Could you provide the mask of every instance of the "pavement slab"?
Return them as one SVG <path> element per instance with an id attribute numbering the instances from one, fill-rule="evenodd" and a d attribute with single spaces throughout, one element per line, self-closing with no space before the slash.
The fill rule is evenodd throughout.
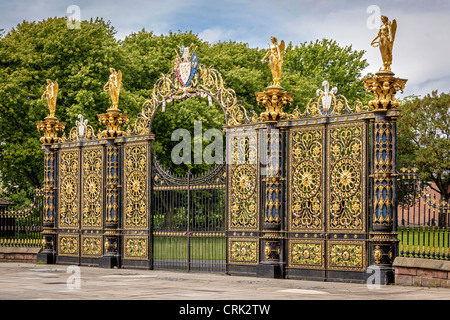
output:
<path id="1" fill-rule="evenodd" d="M 237 276 L 232 276 L 221 274 L 176 272 L 157 270 L 104 269 L 93 267 L 58 265 L 47 265 L 24 263 L 0 263 L 0 299 L 7 300 L 112 300 L 116 299 L 125 300 L 228 300 L 232 301 L 243 300 L 450 300 L 450 288 L 434 288 L 391 285 L 371 288 L 365 284 L 309 281 L 286 279 L 271 279 Z"/>

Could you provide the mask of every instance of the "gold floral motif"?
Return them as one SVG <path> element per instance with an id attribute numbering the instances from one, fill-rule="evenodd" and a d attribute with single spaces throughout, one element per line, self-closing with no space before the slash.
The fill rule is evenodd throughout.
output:
<path id="1" fill-rule="evenodd" d="M 99 227 L 102 225 L 102 199 L 101 195 L 103 187 L 102 186 L 103 168 L 102 170 L 103 162 L 103 153 L 101 148 L 97 148 L 95 149 L 87 149 L 83 150 L 83 182 L 82 186 L 83 190 L 83 202 L 82 206 L 83 210 L 82 214 L 82 226 Z"/>
<path id="2" fill-rule="evenodd" d="M 79 248 L 78 237 L 72 236 L 61 236 L 59 242 L 59 254 L 64 255 L 77 255 L 79 251 Z"/>
<path id="3" fill-rule="evenodd" d="M 360 170 L 356 161 L 347 158 L 343 158 L 336 162 L 332 170 L 331 175 L 331 182 L 333 190 L 337 193 L 339 197 L 344 198 L 348 198 L 355 194 L 359 190 L 360 178 Z"/>
<path id="4" fill-rule="evenodd" d="M 231 241 L 231 261 L 239 263 L 257 263 L 257 254 L 258 256 L 257 247 L 257 241 Z"/>
<path id="5" fill-rule="evenodd" d="M 235 169 L 233 174 L 234 192 L 237 197 L 242 200 L 248 199 L 252 195 L 255 190 L 256 186 L 256 175 L 255 168 L 248 164 L 241 164 L 243 165 L 238 165 Z"/>
<path id="6" fill-rule="evenodd" d="M 289 263 L 291 267 L 315 268 L 319 267 L 323 267 L 323 247 L 322 243 L 300 242 L 290 242 L 290 259 Z"/>
<path id="7" fill-rule="evenodd" d="M 148 245 L 147 238 L 130 237 L 125 239 L 125 258 L 138 258 L 142 259 L 147 257 Z"/>
<path id="8" fill-rule="evenodd" d="M 92 237 L 85 237 L 82 241 L 82 255 L 101 255 L 102 253 L 102 238 Z"/>
<path id="9" fill-rule="evenodd" d="M 343 242 L 334 244 L 330 244 L 330 255 L 329 267 L 341 267 L 360 268 L 364 267 L 364 249 L 363 245 L 359 244 L 347 244 Z"/>

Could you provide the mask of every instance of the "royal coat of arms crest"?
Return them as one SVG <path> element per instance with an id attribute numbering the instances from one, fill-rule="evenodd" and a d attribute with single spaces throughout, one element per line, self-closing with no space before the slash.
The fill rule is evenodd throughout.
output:
<path id="1" fill-rule="evenodd" d="M 177 79 L 183 87 L 189 87 L 197 71 L 198 63 L 198 58 L 195 51 L 196 48 L 194 48 L 194 52 L 191 56 L 189 52 L 194 45 L 192 43 L 189 47 L 185 47 L 181 46 L 180 49 L 180 53 L 183 55 L 180 57 L 177 51 L 177 56 L 175 62 L 174 68 Z"/>

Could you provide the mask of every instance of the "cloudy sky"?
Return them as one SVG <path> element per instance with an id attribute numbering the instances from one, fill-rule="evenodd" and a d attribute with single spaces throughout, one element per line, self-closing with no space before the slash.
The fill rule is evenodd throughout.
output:
<path id="1" fill-rule="evenodd" d="M 231 40 L 248 43 L 250 47 L 267 48 L 271 34 L 294 44 L 325 38 L 334 39 L 342 46 L 352 45 L 354 49 L 366 51 L 365 57 L 371 65 L 363 72 L 376 72 L 382 64 L 378 48 L 372 48 L 369 44 L 379 31 L 373 26 L 378 7 L 382 14 L 397 20 L 398 27 L 394 49 L 392 69 L 399 77 L 409 79 L 403 96 L 412 94 L 423 95 L 436 89 L 440 92 L 450 92 L 450 0 L 393 0 L 389 1 L 363 0 L 253 0 L 183 0 L 124 0 L 120 1 L 72 0 L 34 0 L 12 1 L 0 0 L 0 27 L 8 31 L 24 20 L 30 21 L 53 17 L 72 16 L 78 14 L 67 9 L 72 5 L 78 6 L 82 20 L 98 16 L 110 21 L 117 31 L 117 37 L 121 39 L 132 32 L 136 32 L 144 28 L 157 34 L 166 34 L 170 31 L 187 31 L 191 30 L 203 39 L 212 43 Z"/>

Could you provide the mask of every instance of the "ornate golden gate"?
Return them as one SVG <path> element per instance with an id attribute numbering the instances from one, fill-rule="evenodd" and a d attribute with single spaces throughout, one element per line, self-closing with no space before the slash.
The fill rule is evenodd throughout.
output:
<path id="1" fill-rule="evenodd" d="M 54 117 L 54 96 L 48 97 L 50 115 L 38 124 L 45 153 L 43 236 L 43 250 L 37 259 L 51 263 L 70 263 L 148 268 L 153 268 L 155 236 L 185 236 L 189 244 L 192 237 L 215 237 L 226 246 L 226 271 L 231 274 L 247 274 L 260 276 L 361 281 L 367 277 L 367 272 L 378 268 L 382 283 L 392 282 L 392 263 L 397 253 L 395 189 L 396 119 L 400 115 L 394 95 L 405 87 L 406 79 L 397 79 L 387 66 L 372 78 L 363 80 L 367 91 L 374 93 L 375 97 L 366 107 L 358 101 L 353 107 L 334 89 L 317 90 L 318 97 L 311 99 L 302 113 L 298 106 L 288 115 L 282 109 L 292 102 L 293 95 L 283 90 L 280 82 L 284 43 L 272 38 L 273 45 L 268 53 L 274 82 L 263 92 L 256 92 L 256 101 L 264 106 L 265 112 L 249 117 L 231 89 L 224 88 L 220 73 L 199 63 L 195 52 L 189 56 L 189 48 L 184 48 L 183 58 L 177 56 L 174 67 L 156 82 L 151 96 L 145 103 L 133 126 L 121 131 L 130 118 L 117 108 L 122 75 L 111 68 L 111 76 L 104 89 L 110 91 L 113 106 L 97 118 L 107 128 L 96 134 L 82 117 L 67 136 L 57 137 L 66 127 Z M 221 188 L 226 179 L 226 208 L 222 207 L 224 216 L 214 219 L 226 222 L 226 231 L 221 226 L 211 231 L 192 229 L 189 212 L 183 230 L 153 229 L 155 220 L 152 216 L 152 199 L 162 199 L 164 192 L 177 189 L 189 198 L 192 193 L 189 174 L 186 187 L 183 178 L 174 184 L 155 184 L 162 172 L 152 172 L 151 143 L 154 137 L 150 129 L 156 112 L 170 102 L 198 96 L 215 102 L 225 111 L 227 146 L 226 177 L 220 169 L 221 177 L 204 185 L 195 185 L 196 189 Z M 58 85 L 49 81 L 47 95 L 57 92 Z M 157 214 L 166 218 L 172 215 L 161 211 Z M 201 204 L 197 212 L 206 212 Z M 161 253 L 159 260 L 166 260 Z"/>
<path id="2" fill-rule="evenodd" d="M 367 266 L 366 256 L 367 224 L 368 194 L 367 183 L 368 176 L 366 171 L 368 167 L 367 146 L 367 121 L 347 121 L 339 124 L 337 117 L 327 119 L 328 123 L 320 125 L 308 125 L 300 127 L 289 127 L 288 132 L 288 152 L 292 155 L 288 160 L 287 187 L 288 200 L 287 221 L 287 265 L 289 275 L 325 279 L 332 276 L 328 274 L 338 271 L 355 271 L 364 272 Z M 342 272 L 338 277 L 343 278 Z"/>
<path id="3" fill-rule="evenodd" d="M 58 121 L 54 114 L 58 84 L 49 80 L 46 92 L 49 103 L 50 113 L 44 120 L 38 123 L 38 129 L 45 134 L 41 139 L 45 153 L 45 200 L 43 230 L 43 250 L 37 259 L 50 263 L 97 265 L 104 267 L 118 266 L 140 268 L 162 267 L 169 260 L 182 260 L 186 252 L 194 248 L 195 254 L 192 260 L 188 254 L 187 264 L 189 269 L 204 270 L 203 265 L 208 264 L 209 270 L 225 270 L 225 200 L 223 196 L 225 164 L 221 163 L 211 172 L 201 177 L 188 177 L 187 188 L 183 179 L 178 179 L 179 185 L 169 183 L 170 175 L 151 161 L 151 142 L 154 138 L 151 129 L 152 122 L 157 111 L 173 101 L 196 97 L 207 98 L 210 104 L 216 102 L 223 110 L 227 125 L 239 124 L 247 118 L 246 111 L 237 99 L 234 90 L 225 88 L 220 72 L 199 63 L 195 52 L 190 56 L 187 47 L 183 53 L 183 60 L 177 56 L 174 67 L 156 82 L 151 97 L 146 100 L 134 124 L 122 130 L 129 120 L 129 115 L 122 114 L 118 107 L 122 73 L 111 68 L 111 75 L 104 88 L 110 92 L 112 106 L 103 114 L 98 114 L 98 120 L 107 128 L 96 133 L 81 115 L 68 135 L 57 136 L 64 130 L 65 124 Z M 184 230 L 174 232 L 155 226 L 157 218 L 151 215 L 157 212 L 158 216 L 169 216 L 165 206 L 155 209 L 158 204 L 151 201 L 164 197 L 164 193 L 174 191 L 185 192 L 188 198 L 202 198 L 201 203 L 186 202 L 185 206 L 196 211 L 181 218 L 188 220 Z M 162 243 L 161 237 L 181 237 L 187 237 L 180 255 L 168 258 L 164 248 L 155 247 L 155 242 Z M 212 203 L 209 208 L 205 199 L 216 199 L 215 213 L 211 214 Z M 201 252 L 205 248 L 220 251 L 216 253 Z M 157 178 L 167 178 L 164 184 Z"/>

